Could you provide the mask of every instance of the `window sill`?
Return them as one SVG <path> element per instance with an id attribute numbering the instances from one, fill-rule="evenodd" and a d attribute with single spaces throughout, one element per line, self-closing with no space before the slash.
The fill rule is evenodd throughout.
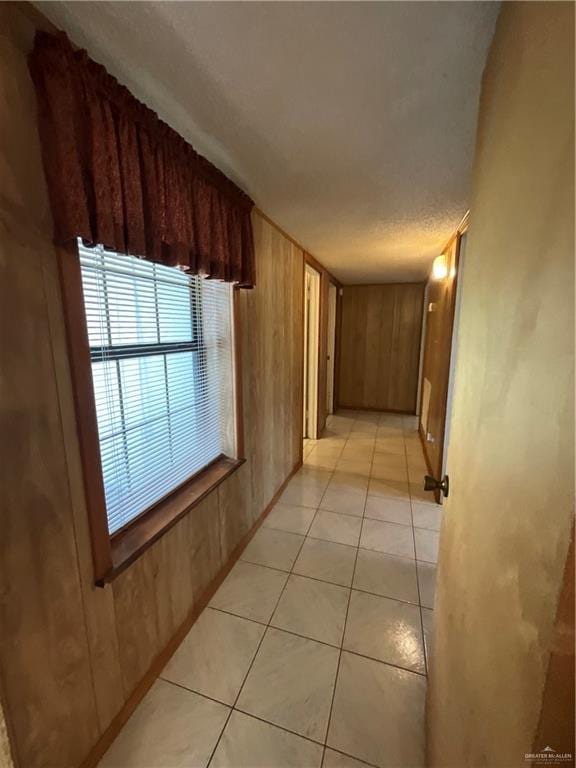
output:
<path id="1" fill-rule="evenodd" d="M 222 455 L 183 486 L 175 491 L 171 495 L 125 529 L 111 538 L 112 567 L 104 578 L 96 583 L 98 587 L 112 581 L 147 549 L 244 463 L 246 459 L 232 459 Z"/>

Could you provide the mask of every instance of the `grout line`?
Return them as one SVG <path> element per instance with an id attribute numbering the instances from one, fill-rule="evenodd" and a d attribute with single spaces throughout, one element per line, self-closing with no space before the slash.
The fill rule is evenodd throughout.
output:
<path id="1" fill-rule="evenodd" d="M 285 591 L 289 579 L 287 578 L 281 591 L 265 628 L 256 649 L 249 666 L 245 674 L 240 687 L 228 714 L 228 716 L 207 762 L 207 768 L 209 767 L 229 722 L 232 712 L 236 710 L 236 706 L 261 647 L 270 627 L 270 622 Z M 303 537 L 295 559 L 297 558 L 302 548 L 305 538 Z"/>
<path id="2" fill-rule="evenodd" d="M 358 518 L 361 520 L 361 526 L 358 544 L 354 546 L 355 552 L 354 565 L 350 587 L 343 587 L 343 585 L 336 585 L 348 590 L 348 599 L 341 642 L 338 648 L 339 652 L 338 663 L 332 691 L 332 697 L 327 726 L 323 742 L 318 742 L 277 724 L 278 723 L 272 723 L 256 715 L 239 709 L 237 705 L 241 694 L 269 629 L 273 628 L 278 630 L 313 642 L 317 642 L 328 647 L 335 648 L 332 644 L 306 637 L 297 633 L 282 628 L 274 627 L 271 623 L 289 582 L 291 575 L 296 575 L 329 584 L 333 583 L 300 574 L 294 573 L 294 567 L 305 543 L 307 538 L 338 544 L 340 542 L 329 542 L 331 540 L 317 539 L 308 535 L 321 507 L 322 501 L 337 470 L 336 466 L 333 469 L 329 470 L 330 476 L 321 498 L 319 506 L 315 509 L 315 513 L 305 535 L 299 534 L 302 538 L 298 551 L 289 571 L 273 568 L 269 566 L 263 566 L 259 563 L 254 564 L 274 570 L 283 573 L 288 574 L 270 617 L 267 623 L 261 622 L 243 617 L 238 617 L 265 627 L 264 631 L 252 659 L 232 706 L 226 704 L 230 709 L 224 725 L 208 761 L 208 766 L 210 765 L 224 733 L 226 729 L 233 711 L 237 711 L 273 726 L 323 747 L 321 763 L 323 767 L 327 748 L 333 749 L 327 743 L 332 717 L 336 691 L 339 676 L 342 657 L 344 650 L 344 640 L 346 632 L 355 574 L 360 547 L 360 542 L 361 534 L 365 519 L 369 519 L 365 515 L 368 492 L 366 492 L 362 517 Z M 417 567 L 417 562 L 416 557 L 412 558 L 402 558 L 415 563 L 416 573 L 421 631 L 425 665 L 425 669 L 427 669 L 427 657 L 425 648 L 422 609 Z M 425 674 L 419 673 L 378 659 L 351 651 L 346 650 L 347 653 L 365 658 L 425 677 Z M 412 530 L 414 550 L 414 555 L 416 555 L 415 544 L 415 539 L 412 509 L 412 498 L 410 492 L 410 484 L 408 480 L 408 489 L 412 526 Z M 372 478 L 372 473 L 374 464 L 375 450 L 375 444 L 377 437 L 377 428 L 372 439 L 374 446 L 370 463 L 370 471 L 368 484 Z M 404 453 L 406 464 L 406 469 L 408 469 L 408 462 L 405 438 L 404 435 L 404 428 L 402 425 L 402 436 L 404 444 Z M 348 435 L 341 449 L 340 456 L 349 443 L 352 438 Z M 360 759 L 355 756 L 351 755 L 340 750 L 333 750 L 341 754 L 347 755 L 354 759 Z M 222 612 L 236 617 L 236 614 L 216 608 L 211 609 L 218 610 Z M 218 700 L 208 696 L 204 697 L 222 704 Z M 385 599 L 397 600 L 395 598 L 387 598 L 381 595 L 376 595 Z M 350 433 L 354 430 L 354 424 L 360 419 L 356 419 L 353 424 Z M 280 529 L 273 529 L 288 533 L 293 533 Z M 178 686 L 187 690 L 192 690 L 182 686 Z M 203 695 L 195 691 L 191 691 L 199 695 Z M 351 517 L 359 517 L 355 515 L 348 515 Z M 372 765 L 369 763 L 365 763 L 367 766 Z M 337 514 L 346 514 L 344 513 L 334 513 Z M 176 682 L 171 684 L 178 685 Z M 365 590 L 357 590 L 363 592 Z M 165 681 L 170 683 L 173 681 Z"/>
<path id="3" fill-rule="evenodd" d="M 357 563 L 359 552 L 363 526 L 363 521 L 368 494 L 366 494 L 364 501 L 364 506 L 362 520 L 360 528 L 360 534 L 356 548 L 351 584 L 345 616 L 341 645 L 339 652 L 338 663 L 334 682 L 327 726 L 325 736 L 325 744 L 328 745 L 328 741 L 333 712 L 336 693 L 339 677 L 344 644 L 347 627 L 348 618 Z M 371 475 L 374 458 L 374 452 L 373 450 L 370 468 L 370 475 Z M 324 761 L 325 749 L 322 762 Z M 376 438 L 374 436 L 374 447 Z"/>
<path id="4" fill-rule="evenodd" d="M 420 621 L 421 636 L 422 646 L 426 676 L 428 675 L 428 656 L 426 646 L 422 609 L 419 578 L 416 556 L 416 546 L 415 531 L 413 519 L 412 498 L 410 482 L 408 487 L 410 496 L 410 512 L 412 524 L 412 532 L 414 552 L 416 564 L 416 579 L 418 598 Z M 405 443 L 406 459 L 406 464 L 408 469 L 408 456 Z"/>
<path id="5" fill-rule="evenodd" d="M 377 593 L 361 587 L 338 583 L 296 571 L 283 571 L 267 566 L 259 566 L 287 575 L 292 575 L 329 585 L 343 588 L 344 589 L 353 589 L 360 592 L 385 599 L 409 605 L 417 606 L 420 603 L 396 597 L 392 595 Z M 405 558 L 380 552 L 376 550 L 369 550 L 359 547 L 355 547 L 351 545 L 340 545 L 350 547 L 350 549 L 361 549 L 366 552 L 375 552 L 386 557 L 395 558 L 405 562 L 415 563 L 416 568 L 418 563 L 431 564 L 423 561 L 415 561 L 410 558 Z M 246 618 L 257 623 L 265 623 L 236 613 L 231 610 L 222 609 L 209 603 L 207 607 L 242 618 Z M 428 606 L 424 605 L 421 607 L 431 610 Z M 325 541 L 320 539 L 311 539 L 315 541 Z M 254 563 L 247 563 L 252 565 Z"/>
<path id="6" fill-rule="evenodd" d="M 239 618 L 256 624 L 263 627 L 277 630 L 281 632 L 329 647 L 333 649 L 345 651 L 350 654 L 374 661 L 414 674 L 426 677 L 425 673 L 421 672 L 387 661 L 352 650 L 343 647 L 343 638 L 341 644 L 337 645 L 314 637 L 307 636 L 290 629 L 272 624 L 267 624 L 263 622 L 216 608 L 211 608 L 211 610 L 217 611 L 235 618 Z M 418 608 L 416 604 L 403 603 Z M 201 693 L 193 689 L 188 689 L 195 693 Z M 352 590 L 342 587 L 348 591 L 360 591 L 358 590 Z M 382 596 L 375 595 L 377 598 Z M 289 574 L 293 576 L 298 574 Z M 168 682 L 172 682 L 164 678 Z M 227 706 L 232 706 L 228 703 Z"/>
<path id="7" fill-rule="evenodd" d="M 239 708 L 237 707 L 233 710 L 272 726 L 291 734 L 299 737 L 320 747 L 324 747 L 324 743 L 309 736 L 305 736 L 302 734 L 283 726 L 279 725 L 260 716 Z"/>
<path id="8" fill-rule="evenodd" d="M 380 550 L 353 544 L 346 544 L 328 539 L 324 539 L 317 536 L 313 536 L 300 534 L 291 534 L 302 536 L 305 540 L 308 539 L 315 541 L 320 541 L 338 546 L 344 546 L 353 549 L 358 548 L 370 552 L 375 552 L 386 557 L 399 559 L 405 561 L 413 562 L 438 567 L 436 562 L 421 560 L 411 557 L 385 552 Z M 242 558 L 237 561 L 285 573 L 291 573 L 283 569 L 258 562 Z M 398 525 L 402 527 L 413 527 L 386 521 L 377 520 L 367 517 L 348 516 L 361 520 L 373 520 L 376 522 L 384 522 L 393 525 Z M 335 582 L 331 582 L 324 579 L 317 579 L 317 580 L 344 586 Z M 305 574 L 294 572 L 298 575 L 306 576 L 309 578 L 316 578 Z M 286 533 L 291 533 L 280 529 L 273 529 Z"/>
<path id="9" fill-rule="evenodd" d="M 179 683 L 161 676 L 157 679 L 159 679 L 166 683 L 174 686 L 178 688 L 199 696 L 208 700 L 226 707 L 230 710 L 231 706 L 230 703 L 225 702 L 214 697 L 208 694 L 189 687 L 181 683 Z"/>
<path id="10" fill-rule="evenodd" d="M 325 748 L 324 743 L 280 725 L 250 712 L 241 709 L 237 707 L 231 708 L 230 716 L 235 711 L 285 732 L 289 733 L 313 744 Z M 207 700 L 221 705 L 230 708 L 231 706 L 207 694 L 196 691 L 183 685 L 161 677 L 164 682 L 201 697 Z M 339 749 L 332 747 L 327 747 L 330 749 L 374 768 L 380 768 L 374 764 L 369 763 Z"/>

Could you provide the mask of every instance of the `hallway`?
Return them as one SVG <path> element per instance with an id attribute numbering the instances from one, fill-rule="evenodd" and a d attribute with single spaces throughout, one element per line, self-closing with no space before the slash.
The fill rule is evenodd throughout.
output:
<path id="1" fill-rule="evenodd" d="M 303 467 L 297 472 L 210 603 L 101 762 L 101 768 L 149 766 L 199 766 L 246 768 L 354 768 L 365 763 L 381 767 L 424 765 L 424 706 L 430 630 L 433 618 L 435 566 L 441 510 L 421 489 L 425 467 L 414 417 L 346 411 L 330 417 L 322 440 L 305 442 Z"/>

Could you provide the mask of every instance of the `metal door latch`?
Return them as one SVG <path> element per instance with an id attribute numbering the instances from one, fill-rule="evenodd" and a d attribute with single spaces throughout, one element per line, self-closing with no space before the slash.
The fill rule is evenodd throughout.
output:
<path id="1" fill-rule="evenodd" d="M 433 476 L 426 475 L 424 479 L 424 490 L 429 491 L 440 490 L 444 497 L 448 497 L 449 493 L 449 478 L 446 474 L 441 481 L 437 480 Z"/>

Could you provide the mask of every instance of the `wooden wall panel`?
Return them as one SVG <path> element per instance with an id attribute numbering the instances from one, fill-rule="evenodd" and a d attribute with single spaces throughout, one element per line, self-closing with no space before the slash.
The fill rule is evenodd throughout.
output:
<path id="1" fill-rule="evenodd" d="M 16 761 L 22 766 L 66 766 L 78 763 L 98 734 L 98 723 L 74 532 L 74 524 L 63 439 L 42 264 L 47 250 L 54 256 L 50 243 L 51 229 L 34 118 L 35 98 L 28 74 L 25 52 L 34 32 L 10 13 L 10 6 L 0 8 L 0 26 L 3 32 L 0 53 L 0 186 L 3 192 L 0 201 L 0 379 L 2 396 L 2 420 L 0 448 L 0 532 L 0 677 Z"/>
<path id="2" fill-rule="evenodd" d="M 408 290 L 399 287 L 395 292 L 394 315 L 394 328 L 390 367 L 393 372 L 389 380 L 389 398 L 391 402 L 398 404 L 398 410 L 415 410 L 418 385 L 424 292 L 424 285 Z"/>
<path id="3" fill-rule="evenodd" d="M 345 286 L 343 290 L 338 361 L 338 407 L 409 412 L 415 412 L 418 381 L 418 372 L 424 289 L 424 284 L 398 284 Z"/>
<path id="4" fill-rule="evenodd" d="M 36 28 L 35 16 L 18 3 L 0 5 L 3 36 L 0 48 L 1 181 L 0 220 L 1 357 L 3 414 L 0 450 L 3 495 L 0 510 L 0 687 L 15 760 L 19 768 L 71 768 L 78 766 L 131 696 L 169 643 L 201 603 L 209 585 L 301 458 L 303 291 L 303 252 L 259 213 L 253 213 L 258 287 L 241 293 L 239 303 L 246 463 L 108 586 L 102 589 L 93 586 L 90 546 L 57 269 L 57 255 L 51 243 L 52 228 L 36 130 L 36 104 L 26 62 Z"/>

